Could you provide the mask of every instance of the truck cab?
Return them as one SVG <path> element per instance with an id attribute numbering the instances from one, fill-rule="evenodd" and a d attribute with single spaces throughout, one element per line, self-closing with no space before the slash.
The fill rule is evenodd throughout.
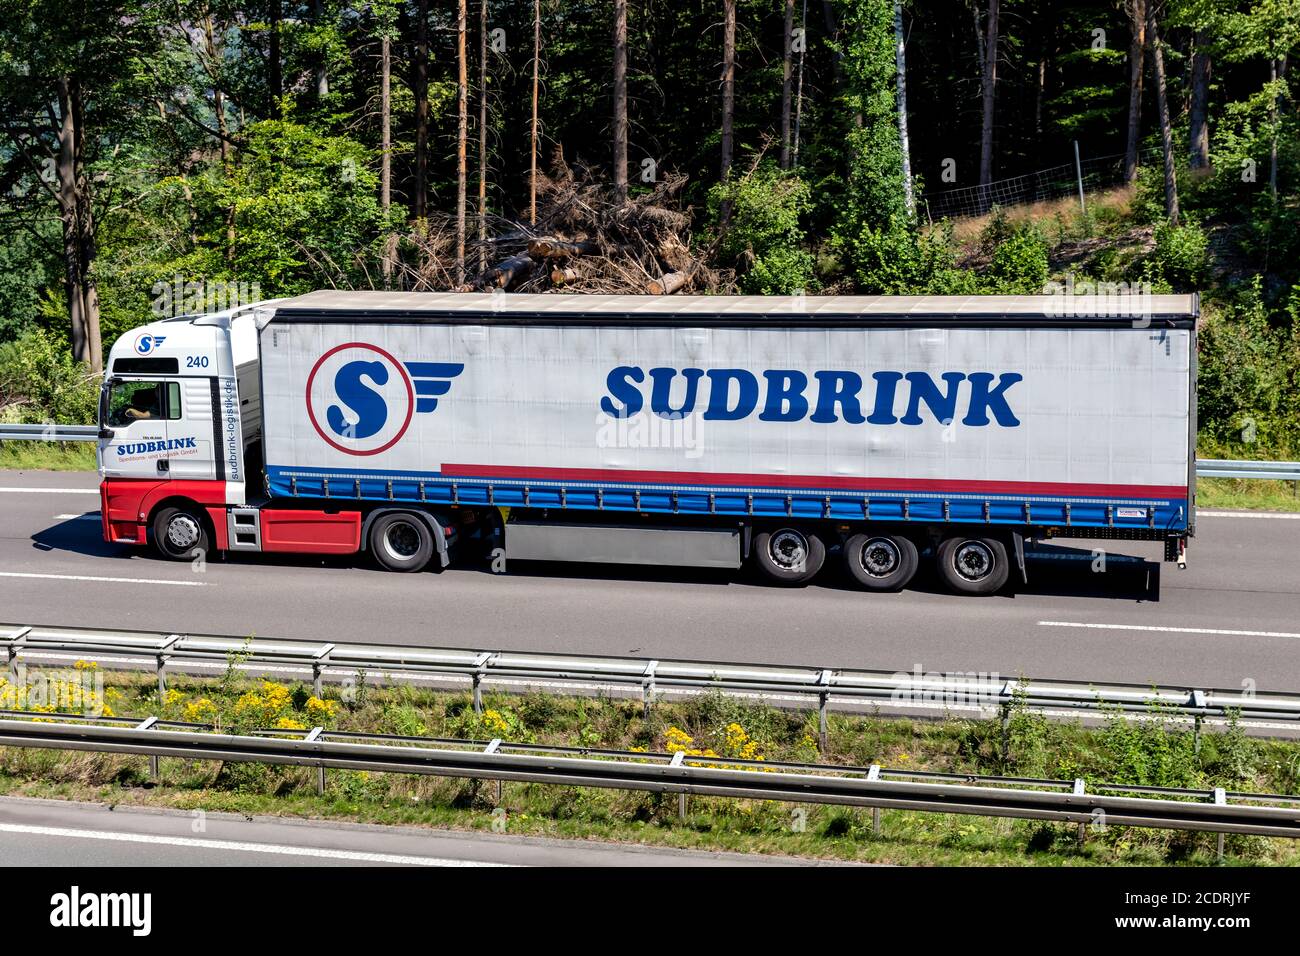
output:
<path id="1" fill-rule="evenodd" d="M 151 539 L 172 558 L 187 554 L 201 543 L 203 528 L 193 505 L 212 510 L 211 525 L 225 527 L 224 507 L 246 503 L 250 484 L 245 463 L 258 461 L 261 425 L 254 308 L 207 315 L 178 317 L 148 324 L 117 340 L 110 353 L 100 394 L 98 455 L 104 535 L 108 541 L 142 544 Z M 167 499 L 190 501 L 189 516 L 173 518 L 174 527 L 159 526 L 151 519 Z M 256 494 L 258 478 L 251 485 Z"/>

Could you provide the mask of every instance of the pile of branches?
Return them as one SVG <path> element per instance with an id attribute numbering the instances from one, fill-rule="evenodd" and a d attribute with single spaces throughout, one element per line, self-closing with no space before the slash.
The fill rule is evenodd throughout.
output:
<path id="1" fill-rule="evenodd" d="M 664 177 L 648 192 L 620 201 L 609 187 L 585 168 L 574 173 L 557 149 L 549 175 L 539 175 L 536 223 L 522 223 L 493 216 L 481 229 L 476 214 L 467 216 L 463 282 L 456 255 L 456 222 L 452 216 L 429 220 L 403 241 L 416 254 L 395 265 L 401 274 L 398 285 L 414 291 L 489 291 L 497 289 L 521 293 L 557 291 L 580 293 L 653 294 L 724 292 L 731 286 L 731 273 L 712 269 L 691 250 L 691 216 L 680 207 L 680 195 L 687 179 L 678 173 Z"/>

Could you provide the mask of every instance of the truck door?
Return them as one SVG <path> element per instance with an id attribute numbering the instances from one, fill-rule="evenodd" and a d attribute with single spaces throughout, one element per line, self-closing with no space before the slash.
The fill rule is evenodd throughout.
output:
<path id="1" fill-rule="evenodd" d="M 112 379 L 106 385 L 101 401 L 100 461 L 104 478 L 211 478 L 213 473 L 210 387 L 206 379 Z M 200 405 L 191 394 L 200 385 L 207 401 Z M 186 405 L 196 406 L 194 413 L 201 421 L 186 417 Z"/>

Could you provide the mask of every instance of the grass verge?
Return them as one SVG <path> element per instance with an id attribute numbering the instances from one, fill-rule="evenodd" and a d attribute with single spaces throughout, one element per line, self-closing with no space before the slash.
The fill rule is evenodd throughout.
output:
<path id="1" fill-rule="evenodd" d="M 0 469 L 21 470 L 94 471 L 97 467 L 95 442 L 41 442 L 24 440 L 0 442 Z"/>
<path id="2" fill-rule="evenodd" d="M 415 736 L 513 740 L 596 748 L 685 751 L 728 758 L 813 761 L 835 764 L 1088 780 L 1091 789 L 1101 782 L 1295 793 L 1300 782 L 1300 744 L 1251 739 L 1234 726 L 1205 734 L 1197 750 L 1190 729 L 1161 716 L 1135 720 L 1115 714 L 1101 729 L 1056 722 L 1017 709 L 1005 739 L 998 720 L 916 721 L 832 714 L 828 752 L 819 755 L 814 742 L 816 715 L 711 694 L 658 706 L 647 718 L 638 702 L 605 698 L 486 695 L 484 713 L 474 713 L 468 695 L 402 687 L 329 688 L 319 701 L 305 687 L 242 679 L 233 667 L 222 680 L 175 677 L 162 701 L 148 676 L 108 675 L 101 695 L 104 705 L 119 714 L 211 722 L 232 733 L 263 726 L 290 729 L 311 726 Z M 677 819 L 677 796 L 508 782 L 498 804 L 494 783 L 483 781 L 331 770 L 325 795 L 316 795 L 312 769 L 163 759 L 160 785 L 150 781 L 145 757 L 9 748 L 0 750 L 0 793 L 169 807 L 620 841 L 643 844 L 913 865 L 1096 865 L 1209 864 L 1215 860 L 1214 835 L 1110 827 L 1078 844 L 1074 826 L 886 810 L 881 834 L 873 833 L 870 810 L 692 796 L 686 820 Z M 1294 841 L 1228 836 L 1228 862 L 1257 865 L 1300 865 Z M 37 706 L 17 688 L 0 686 L 1 706 Z M 94 665 L 83 664 L 81 675 L 64 675 L 79 684 Z"/>

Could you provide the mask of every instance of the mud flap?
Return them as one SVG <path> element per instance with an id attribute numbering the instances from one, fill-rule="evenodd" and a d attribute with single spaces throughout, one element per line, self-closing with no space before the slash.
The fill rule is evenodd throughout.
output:
<path id="1" fill-rule="evenodd" d="M 1024 536 L 1020 533 L 1012 531 L 1011 536 L 1015 557 L 1016 565 L 1019 571 L 1021 583 L 1027 585 L 1027 572 L 1024 554 Z"/>

